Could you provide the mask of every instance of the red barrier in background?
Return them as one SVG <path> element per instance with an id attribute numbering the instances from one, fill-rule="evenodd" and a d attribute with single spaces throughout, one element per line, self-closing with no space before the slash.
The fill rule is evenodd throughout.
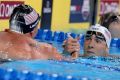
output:
<path id="1" fill-rule="evenodd" d="M 19 5 L 20 4 L 24 4 L 24 1 L 1 1 L 0 4 L 0 19 L 8 19 L 12 12 L 14 8 L 15 7 Z"/>

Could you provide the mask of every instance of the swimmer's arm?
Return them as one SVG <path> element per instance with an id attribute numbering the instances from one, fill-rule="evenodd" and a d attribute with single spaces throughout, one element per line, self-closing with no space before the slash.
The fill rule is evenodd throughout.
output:
<path id="1" fill-rule="evenodd" d="M 75 38 L 75 39 L 70 36 L 68 36 L 70 37 L 63 42 L 63 47 L 64 49 L 62 54 L 66 56 L 70 56 L 74 59 L 78 58 L 80 55 L 79 50 L 80 52 L 80 45 L 78 39 L 79 41 L 79 37 Z"/>
<path id="2" fill-rule="evenodd" d="M 36 42 L 38 43 L 30 46 L 32 46 L 39 49 L 38 50 L 38 51 L 46 53 L 45 54 L 46 57 L 47 55 L 49 60 L 50 59 L 62 60 L 64 57 L 59 53 L 55 47 L 50 44 L 42 42 Z"/>

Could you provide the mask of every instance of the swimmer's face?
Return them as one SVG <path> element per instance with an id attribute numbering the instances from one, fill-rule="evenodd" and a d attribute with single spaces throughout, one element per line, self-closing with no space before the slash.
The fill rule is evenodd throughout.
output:
<path id="1" fill-rule="evenodd" d="M 87 32 L 85 37 L 84 50 L 84 56 L 107 56 L 108 54 L 108 50 L 104 36 L 100 33 L 94 32 L 96 31 L 90 31 L 92 32 Z"/>

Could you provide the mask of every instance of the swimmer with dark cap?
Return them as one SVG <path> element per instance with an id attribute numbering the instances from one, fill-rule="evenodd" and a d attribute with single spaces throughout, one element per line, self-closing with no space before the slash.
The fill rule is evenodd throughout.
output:
<path id="1" fill-rule="evenodd" d="M 16 7 L 15 7 L 12 14 L 11 13 L 10 19 L 9 21 L 10 25 L 9 29 L 4 31 L 0 32 L 0 58 L 7 59 L 9 58 L 14 59 L 23 59 L 21 60 L 26 59 L 24 60 L 29 59 L 27 60 L 34 59 L 55 59 L 59 60 L 63 59 L 63 56 L 58 53 L 56 48 L 55 48 L 49 44 L 41 42 L 38 42 L 33 39 L 33 38 L 36 34 L 38 30 L 40 20 L 40 16 L 39 15 L 31 6 L 25 5 L 20 5 Z"/>

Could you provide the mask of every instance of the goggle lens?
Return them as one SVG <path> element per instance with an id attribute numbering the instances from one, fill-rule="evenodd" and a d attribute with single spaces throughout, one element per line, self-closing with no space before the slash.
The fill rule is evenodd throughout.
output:
<path id="1" fill-rule="evenodd" d="M 103 40 L 101 41 L 106 41 L 104 35 L 102 33 L 93 31 L 87 31 L 85 38 L 88 40 L 91 39 L 92 35 L 95 35 L 96 39 Z"/>

